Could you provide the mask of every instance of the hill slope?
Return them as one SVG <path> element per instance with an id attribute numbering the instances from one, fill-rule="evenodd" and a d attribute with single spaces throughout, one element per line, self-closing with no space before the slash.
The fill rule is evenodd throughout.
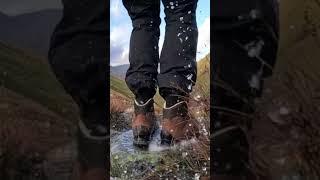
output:
<path id="1" fill-rule="evenodd" d="M 114 76 L 121 79 L 125 79 L 125 75 L 127 70 L 128 70 L 129 66 L 129 64 L 125 64 L 123 65 L 115 66 L 111 66 L 110 69 L 110 75 Z"/>
<path id="2" fill-rule="evenodd" d="M 68 118 L 72 118 L 73 116 L 74 107 L 73 102 L 69 96 L 65 93 L 61 85 L 60 85 L 51 71 L 47 62 L 41 59 L 35 58 L 24 52 L 18 49 L 13 48 L 5 44 L 0 42 L 0 84 L 1 86 L 21 95 L 34 101 L 46 107 L 50 110 Z"/>
<path id="3" fill-rule="evenodd" d="M 195 87 L 195 91 L 201 91 L 205 96 L 209 98 L 210 96 L 210 54 L 209 54 L 204 57 L 204 58 L 199 61 L 198 60 L 197 69 L 198 72 L 197 77 L 197 82 Z"/>
<path id="4" fill-rule="evenodd" d="M 110 88 L 111 90 L 121 94 L 122 95 L 130 99 L 132 99 L 134 96 L 133 95 L 127 86 L 124 80 L 122 80 L 112 75 L 110 75 Z"/>
<path id="5" fill-rule="evenodd" d="M 0 179 L 25 179 L 26 177 L 33 176 L 29 172 L 33 171 L 37 166 L 37 172 L 42 170 L 42 166 L 43 159 L 47 159 L 44 154 L 48 151 L 56 148 L 63 144 L 70 142 L 75 131 L 78 118 L 77 109 L 70 97 L 64 91 L 51 72 L 47 63 L 42 59 L 35 58 L 18 49 L 9 46 L 0 42 L 0 157 L 0 167 L 7 167 L 0 174 Z M 36 162 L 33 160 L 35 156 L 40 160 Z M 25 170 L 20 170 L 22 166 Z M 33 180 L 38 178 L 29 178 Z"/>

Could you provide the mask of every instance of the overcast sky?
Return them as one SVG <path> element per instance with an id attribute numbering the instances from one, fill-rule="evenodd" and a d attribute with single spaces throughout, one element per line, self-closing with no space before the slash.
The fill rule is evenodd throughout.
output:
<path id="1" fill-rule="evenodd" d="M 0 11 L 6 14 L 11 15 L 15 15 L 30 12 L 36 11 L 44 9 L 61 8 L 61 0 L 0 0 Z"/>

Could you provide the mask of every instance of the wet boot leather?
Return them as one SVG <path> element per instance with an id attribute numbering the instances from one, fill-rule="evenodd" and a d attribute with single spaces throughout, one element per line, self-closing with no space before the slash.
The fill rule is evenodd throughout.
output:
<path id="1" fill-rule="evenodd" d="M 146 103 L 141 105 L 139 104 L 135 101 L 134 106 L 134 116 L 132 120 L 132 125 L 134 140 L 133 139 L 133 144 L 138 147 L 144 147 L 148 146 L 157 127 L 156 120 L 154 112 L 154 101 L 155 100 L 151 99 L 146 102 Z"/>
<path id="2" fill-rule="evenodd" d="M 161 124 L 162 128 L 161 133 L 161 144 L 164 145 L 173 145 L 173 144 L 181 142 L 183 140 L 187 140 L 192 138 L 193 137 L 197 137 L 199 134 L 199 129 L 198 125 L 195 121 L 191 119 L 188 113 L 188 110 L 187 103 L 183 101 L 183 102 L 178 103 L 168 108 L 164 106 L 163 113 L 163 118 Z"/>

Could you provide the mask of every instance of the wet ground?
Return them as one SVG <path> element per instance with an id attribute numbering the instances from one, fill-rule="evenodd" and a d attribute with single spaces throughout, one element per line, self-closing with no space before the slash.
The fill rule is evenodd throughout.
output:
<path id="1" fill-rule="evenodd" d="M 203 167 L 203 172 L 192 171 L 192 165 L 188 165 L 189 157 L 190 155 L 188 150 L 194 147 L 196 147 L 199 142 L 195 139 L 190 139 L 192 140 L 182 142 L 178 145 L 171 147 L 160 145 L 160 128 L 156 130 L 152 140 L 148 147 L 143 149 L 133 146 L 133 134 L 131 128 L 123 128 L 122 132 L 119 127 L 120 126 L 113 125 L 114 129 L 111 130 L 111 174 L 113 179 L 142 179 L 140 180 L 149 179 L 183 179 L 187 180 L 200 179 L 200 174 L 208 174 L 209 168 L 209 161 L 207 160 Z M 122 115 L 121 121 L 130 121 L 131 116 L 127 112 Z"/>
<path id="2" fill-rule="evenodd" d="M 170 148 L 163 146 L 160 145 L 160 129 L 157 129 L 149 146 L 147 149 L 143 149 L 133 146 L 133 134 L 132 130 L 130 130 L 122 132 L 113 131 L 112 133 L 113 133 L 111 141 L 111 154 L 115 154 L 121 152 L 132 154 L 138 153 L 142 151 L 151 152 L 159 152 L 167 150 L 171 149 Z"/>

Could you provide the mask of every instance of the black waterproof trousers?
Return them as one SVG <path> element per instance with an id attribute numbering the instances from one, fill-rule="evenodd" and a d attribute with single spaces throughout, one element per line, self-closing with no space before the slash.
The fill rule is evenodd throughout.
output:
<path id="1" fill-rule="evenodd" d="M 66 90 L 73 98 L 80 108 L 81 118 L 79 122 L 78 141 L 78 155 L 80 163 L 88 168 L 94 168 L 96 167 L 105 168 L 108 161 L 105 157 L 107 157 L 107 133 L 108 135 L 106 108 L 107 102 L 107 58 L 108 32 L 107 19 L 108 21 L 107 5 L 108 1 L 102 0 L 62 0 L 64 7 L 63 16 L 60 22 L 57 26 L 52 36 L 49 54 L 49 61 L 54 72 L 59 80 Z"/>
<path id="2" fill-rule="evenodd" d="M 187 96 L 191 92 L 192 88 L 196 81 L 196 54 L 198 34 L 196 15 L 197 0 L 178 0 L 174 1 L 166 0 L 162 0 L 164 7 L 166 26 L 164 43 L 160 57 L 158 45 L 160 33 L 159 26 L 161 22 L 160 15 L 160 0 L 123 0 L 123 3 L 132 21 L 133 28 L 130 41 L 130 49 L 129 56 L 130 66 L 126 75 L 126 82 L 129 88 L 138 99 L 146 100 L 153 97 L 158 86 L 160 94 L 166 99 L 170 96 Z M 160 62 L 160 74 L 157 70 Z"/>
<path id="3" fill-rule="evenodd" d="M 214 174 L 224 174 L 241 175 L 245 174 L 248 166 L 248 151 L 249 147 L 244 130 L 249 127 L 252 120 L 250 116 L 254 111 L 254 99 L 261 95 L 263 87 L 263 79 L 271 75 L 276 60 L 278 45 L 279 28 L 278 15 L 278 5 L 276 0 L 245 0 L 241 1 L 235 0 L 216 0 L 212 2 L 213 4 L 213 15 L 212 19 L 213 25 L 213 55 L 211 79 L 214 81 L 211 84 L 213 102 L 211 111 L 213 115 L 212 123 L 213 153 L 213 168 Z"/>

